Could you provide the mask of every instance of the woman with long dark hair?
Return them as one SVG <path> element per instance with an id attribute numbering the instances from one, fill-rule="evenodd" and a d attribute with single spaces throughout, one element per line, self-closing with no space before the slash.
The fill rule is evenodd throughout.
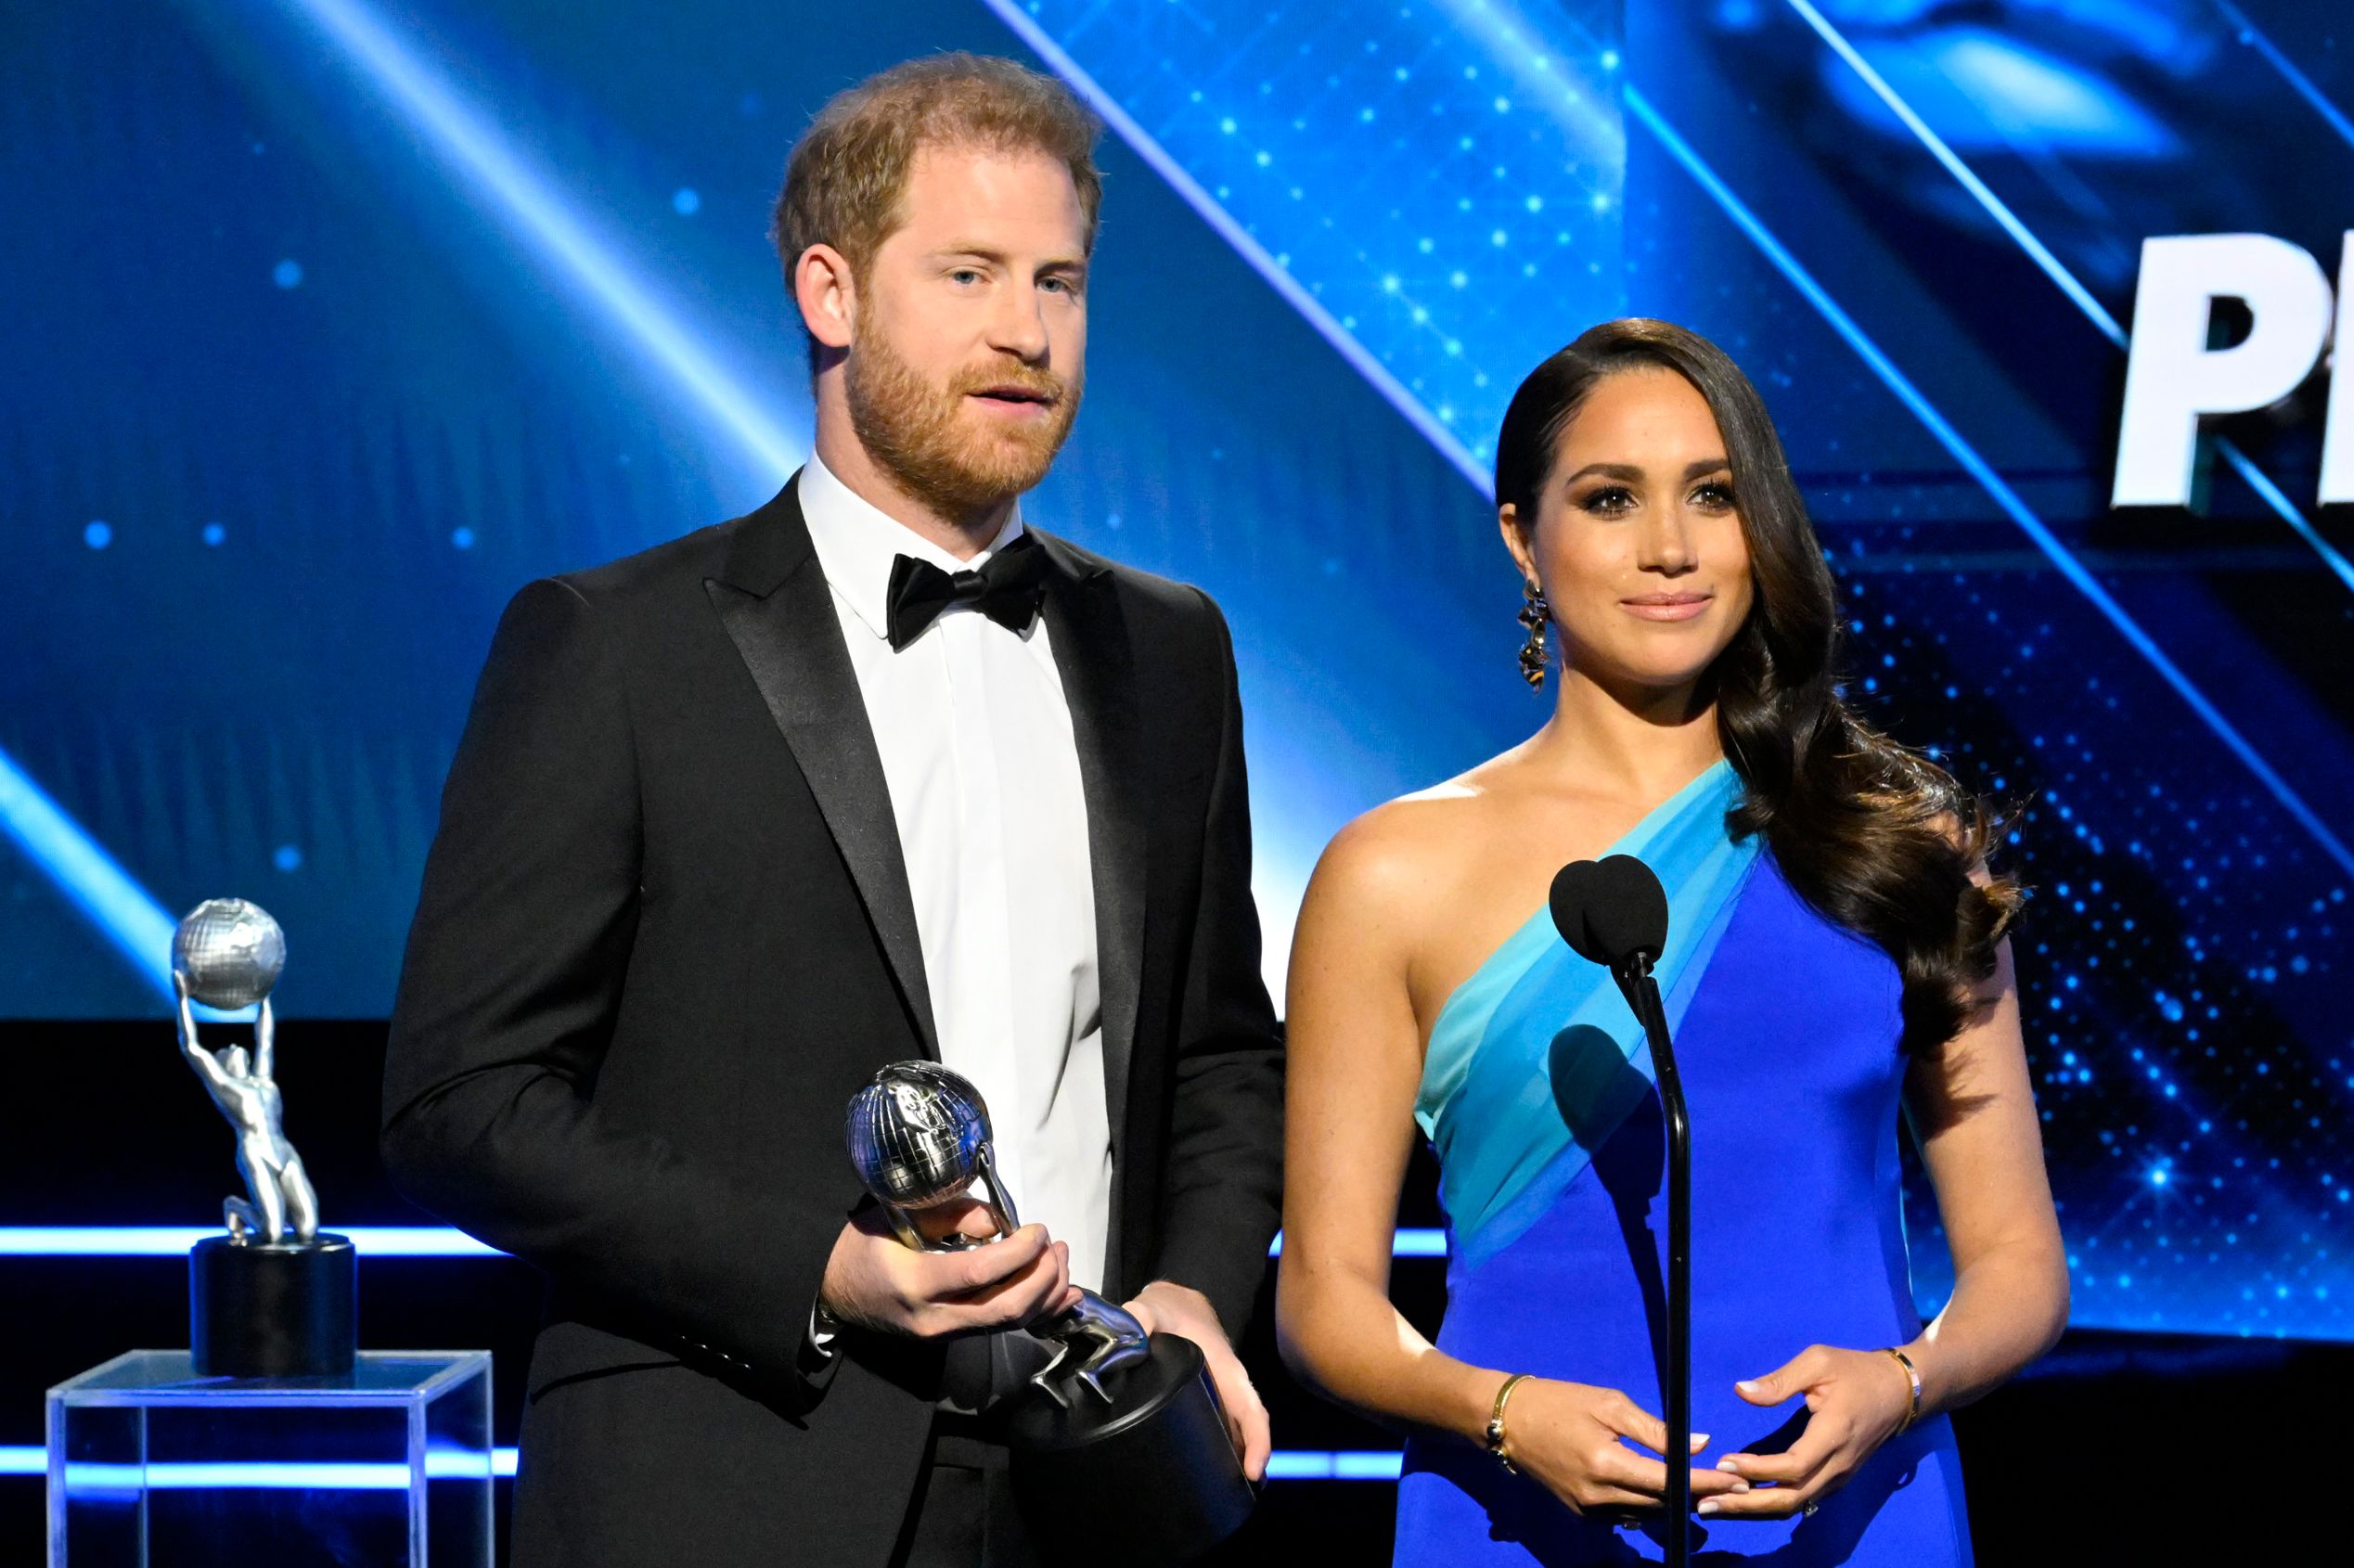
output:
<path id="1" fill-rule="evenodd" d="M 1287 1360 L 1312 1385 L 1409 1433 L 1396 1532 L 1399 1563 L 1628 1562 L 1663 1555 L 1667 1462 L 1690 1462 L 1695 1555 L 1925 1568 L 1971 1561 L 1961 1476 L 1946 1410 L 1981 1395 L 2050 1346 L 2065 1320 L 2067 1280 L 2029 1086 L 2005 933 L 2023 894 L 1986 867 L 1997 825 L 1944 770 L 1873 729 L 1840 696 L 1834 588 L 1760 396 L 1726 354 L 1691 332 L 1655 320 L 1598 326 L 1537 368 L 1513 397 L 1498 443 L 1497 516 L 1524 587 L 1522 676 L 1554 690 L 1550 715 L 1527 741 L 1446 783 L 1376 809 L 1335 838 L 1307 891 L 1291 967 L 1288 1175 L 1278 1322 Z M 1615 851 L 1647 861 L 1670 894 L 1670 937 L 1656 967 L 1689 1099 L 1692 1146 L 1692 1457 L 1661 1454 L 1663 1125 L 1647 1047 L 1606 972 L 1562 945 L 1545 906 L 1558 867 Z M 1393 1309 L 1386 1290 L 1398 1190 L 1417 1125 L 1437 1152 L 1450 1243 L 1447 1313 L 1433 1344 Z M 1900 1110 L 1911 1125 L 1940 1205 L 1958 1284 L 1934 1323 L 1921 1324 L 1908 1285 L 1897 1143 Z"/>

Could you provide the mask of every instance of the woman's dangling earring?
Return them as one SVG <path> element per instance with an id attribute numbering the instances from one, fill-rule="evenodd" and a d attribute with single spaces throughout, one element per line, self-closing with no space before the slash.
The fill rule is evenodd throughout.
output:
<path id="1" fill-rule="evenodd" d="M 1527 633 L 1527 637 L 1519 653 L 1519 667 L 1524 679 L 1532 689 L 1541 689 L 1545 680 L 1547 663 L 1546 629 L 1550 621 L 1550 606 L 1538 586 L 1534 582 L 1524 582 L 1524 605 L 1516 619 Z"/>

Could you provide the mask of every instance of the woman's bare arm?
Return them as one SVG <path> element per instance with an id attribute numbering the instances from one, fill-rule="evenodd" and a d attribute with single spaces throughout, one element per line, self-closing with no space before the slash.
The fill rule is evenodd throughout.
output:
<path id="1" fill-rule="evenodd" d="M 1288 991 L 1285 1241 L 1279 1275 L 1277 1326 L 1285 1360 L 1296 1375 L 1337 1400 L 1378 1420 L 1474 1436 L 1484 1429 L 1501 1373 L 1469 1367 L 1443 1355 L 1396 1312 L 1387 1293 L 1400 1185 L 1417 1132 L 1412 1116 L 1421 1069 L 1421 1034 L 1407 982 L 1411 939 L 1407 915 L 1418 893 L 1409 856 L 1377 816 L 1352 825 L 1329 847 L 1306 892 L 1295 932 Z"/>
<path id="2" fill-rule="evenodd" d="M 2066 1322 L 2069 1291 L 2064 1249 L 2049 1185 L 2025 1051 L 2012 956 L 2007 943 L 2000 949 L 1997 971 L 1982 989 L 1983 1010 L 1942 1051 L 1916 1064 L 1908 1083 L 1908 1104 L 1949 1240 L 1957 1284 L 1947 1305 L 1910 1348 L 1923 1381 L 1923 1410 L 1952 1408 L 1978 1398 L 2051 1348 Z"/>

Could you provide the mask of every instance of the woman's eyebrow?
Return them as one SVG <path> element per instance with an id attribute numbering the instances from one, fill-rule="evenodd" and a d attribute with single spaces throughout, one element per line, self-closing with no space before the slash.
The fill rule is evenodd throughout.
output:
<path id="1" fill-rule="evenodd" d="M 1639 465 L 1607 462 L 1597 462 L 1587 465 L 1567 477 L 1567 482 L 1574 482 L 1589 475 L 1596 475 L 1627 481 L 1639 481 L 1645 477 L 1644 471 Z M 1688 481 L 1704 474 L 1730 468 L 1729 459 L 1720 456 L 1697 459 L 1687 465 L 1682 477 Z"/>

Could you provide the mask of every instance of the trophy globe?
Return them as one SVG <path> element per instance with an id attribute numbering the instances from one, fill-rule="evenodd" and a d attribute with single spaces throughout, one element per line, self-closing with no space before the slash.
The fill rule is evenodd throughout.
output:
<path id="1" fill-rule="evenodd" d="M 201 903 L 184 919 L 175 932 L 172 955 L 174 970 L 187 977 L 190 995 L 200 1003 L 219 1009 L 238 1009 L 257 1004 L 271 992 L 283 970 L 287 956 L 284 933 L 277 922 L 258 906 L 239 898 L 213 898 Z"/>
<path id="2" fill-rule="evenodd" d="M 978 1090 L 963 1076 L 935 1062 L 919 1060 L 897 1063 L 881 1070 L 852 1098 L 845 1116 L 844 1139 L 854 1167 L 905 1243 L 921 1250 L 948 1250 L 977 1240 L 952 1232 L 933 1240 L 920 1233 L 914 1216 L 964 1196 L 977 1182 L 984 1186 L 992 1217 L 1002 1236 L 1018 1227 L 1018 1216 L 995 1168 L 989 1114 Z"/>

